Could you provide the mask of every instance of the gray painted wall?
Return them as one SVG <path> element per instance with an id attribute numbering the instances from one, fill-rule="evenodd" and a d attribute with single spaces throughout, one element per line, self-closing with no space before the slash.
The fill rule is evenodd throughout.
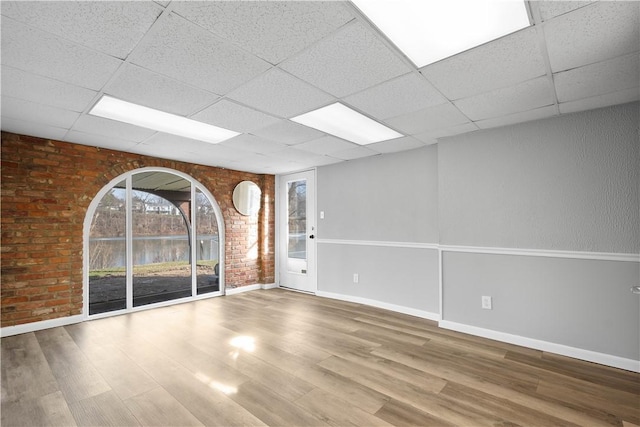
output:
<path id="1" fill-rule="evenodd" d="M 639 116 L 638 103 L 625 105 L 451 137 L 440 140 L 438 145 L 439 177 L 440 240 L 443 244 L 471 246 L 629 253 L 640 253 L 640 223 L 639 192 L 640 154 L 638 131 Z"/>
<path id="2" fill-rule="evenodd" d="M 318 272 L 319 290 L 334 293 L 367 299 L 410 308 L 432 313 L 439 313 L 438 251 L 433 249 L 422 249 L 398 247 L 365 246 L 336 244 L 318 244 L 318 258 L 321 262 Z M 359 283 L 353 283 L 353 273 L 359 274 Z"/>
<path id="3" fill-rule="evenodd" d="M 403 241 L 467 246 L 622 253 L 640 253 L 640 154 L 638 133 L 639 103 L 613 107 L 442 139 L 438 145 L 392 155 L 384 155 L 318 169 L 318 210 L 326 212 L 326 219 L 318 222 L 320 239 Z M 640 283 L 640 263 L 505 255 L 443 253 L 443 320 L 604 353 L 639 360 L 640 297 L 629 293 L 629 287 Z M 437 260 L 434 250 L 318 244 L 318 290 L 370 299 L 438 313 Z M 491 311 L 481 310 L 480 295 L 493 296 L 495 309 Z M 352 273 L 360 273 L 361 285 L 352 284 Z M 389 271 L 379 265 L 393 265 Z"/>
<path id="4" fill-rule="evenodd" d="M 437 199 L 437 146 L 429 146 L 424 148 L 333 165 L 318 169 L 317 182 L 318 238 L 323 239 L 417 243 L 438 243 Z M 434 313 L 439 313 L 438 255 L 436 250 L 355 245 L 339 245 L 319 242 L 318 247 L 318 290 L 368 299 Z M 360 284 L 353 284 L 353 273 L 360 274 Z M 325 219 L 320 219 L 319 211 L 325 211 Z"/>
<path id="5" fill-rule="evenodd" d="M 318 219 L 318 237 L 326 239 L 368 240 L 430 243 L 438 243 L 437 145 L 394 154 L 373 157 L 319 168 L 317 175 L 317 210 L 325 212 L 325 219 Z"/>
<path id="6" fill-rule="evenodd" d="M 638 103 L 624 105 L 448 138 L 439 142 L 439 198 L 441 243 L 450 245 L 625 253 L 640 253 L 640 159 L 638 129 Z M 616 262 L 475 254 L 443 253 L 443 318 L 449 321 L 638 360 L 640 328 L 640 297 L 629 293 L 629 287 L 640 282 L 640 264 L 632 262 Z M 494 297 L 495 308 L 491 311 L 481 309 L 481 294 Z"/>
<path id="7" fill-rule="evenodd" d="M 629 286 L 639 279 L 638 263 L 626 262 L 505 255 L 444 252 L 443 259 L 445 283 L 443 312 L 446 319 L 455 322 L 540 340 L 632 359 L 640 360 L 640 298 L 630 293 Z M 493 310 L 481 309 L 481 298 L 484 294 L 493 298 Z"/>

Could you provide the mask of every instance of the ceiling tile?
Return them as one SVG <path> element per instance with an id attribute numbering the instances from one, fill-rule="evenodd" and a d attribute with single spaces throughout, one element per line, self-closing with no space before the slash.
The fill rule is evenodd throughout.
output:
<path id="1" fill-rule="evenodd" d="M 355 160 L 355 159 L 379 155 L 379 153 L 370 149 L 363 147 L 353 147 L 348 149 L 333 153 L 330 155 L 333 157 L 344 160 Z"/>
<path id="2" fill-rule="evenodd" d="M 569 1 L 565 0 L 559 1 L 554 1 L 546 0 L 544 1 L 536 1 L 535 4 L 539 6 L 540 15 L 543 21 L 545 21 L 555 17 L 585 6 L 595 2 L 593 1 L 581 1 L 575 0 Z"/>
<path id="3" fill-rule="evenodd" d="M 266 168 L 269 163 L 269 158 L 263 154 L 253 153 L 248 153 L 240 159 L 233 161 L 234 166 L 233 169 L 238 170 L 245 170 L 245 171 L 249 169 L 254 170 L 258 170 Z"/>
<path id="4" fill-rule="evenodd" d="M 204 142 L 199 144 L 198 148 L 195 150 L 190 150 L 190 152 L 194 153 L 200 157 L 201 159 L 199 163 L 202 164 L 221 165 L 223 161 L 236 161 L 243 158 L 247 155 L 246 151 L 227 146 L 220 144 L 211 144 Z"/>
<path id="5" fill-rule="evenodd" d="M 309 165 L 316 161 L 324 156 L 306 151 L 301 150 L 291 147 L 287 147 L 286 149 L 268 154 L 270 157 L 274 157 L 303 164 L 304 165 Z"/>
<path id="6" fill-rule="evenodd" d="M 640 58 L 637 52 L 632 54 L 570 70 L 553 75 L 559 102 L 565 102 L 585 98 L 636 87 L 640 84 Z"/>
<path id="7" fill-rule="evenodd" d="M 88 108 L 97 95 L 95 91 L 72 85 L 67 83 L 15 69 L 10 67 L 2 66 L 1 75 L 2 95 L 20 98 L 29 101 L 73 111 L 81 112 Z"/>
<path id="8" fill-rule="evenodd" d="M 33 102 L 15 98 L 8 97 L 3 95 L 1 101 L 1 108 L 2 116 L 11 118 L 24 120 L 36 123 L 62 128 L 70 128 L 80 115 L 79 113 L 40 104 Z"/>
<path id="9" fill-rule="evenodd" d="M 422 141 L 427 142 L 438 138 L 466 133 L 478 130 L 478 127 L 473 123 L 465 123 L 460 125 L 456 125 L 432 131 L 428 131 L 424 133 L 414 136 Z"/>
<path id="10" fill-rule="evenodd" d="M 267 70 L 271 66 L 264 61 L 220 39 L 198 26 L 174 14 L 163 16 L 162 21 L 157 23 L 149 34 L 136 48 L 130 57 L 132 63 L 218 94 L 223 94 Z"/>
<path id="11" fill-rule="evenodd" d="M 108 137 L 112 137 L 131 141 L 140 142 L 148 138 L 157 131 L 140 127 L 117 121 L 107 119 L 90 115 L 82 115 L 71 129 L 76 131 L 81 132 Z"/>
<path id="12" fill-rule="evenodd" d="M 336 96 L 341 97 L 357 92 L 408 72 L 412 70 L 368 29 L 358 22 L 348 25 L 289 60 L 282 63 L 281 67 L 308 82 Z"/>
<path id="13" fill-rule="evenodd" d="M 137 145 L 135 149 L 137 153 L 153 156 L 157 154 L 160 157 L 169 156 L 173 153 L 183 153 L 185 157 L 181 160 L 191 159 L 194 163 L 215 166 L 223 166 L 223 162 L 228 162 L 243 158 L 247 154 L 246 151 L 241 150 L 219 144 L 213 144 L 205 142 L 163 133 L 158 133 L 142 143 Z"/>
<path id="14" fill-rule="evenodd" d="M 640 100 L 640 90 L 637 86 L 636 88 L 626 89 L 621 91 L 609 93 L 579 100 L 562 103 L 559 106 L 560 112 L 563 114 L 589 110 L 604 107 L 636 101 Z"/>
<path id="15" fill-rule="evenodd" d="M 286 148 L 286 145 L 252 135 L 247 134 L 243 134 L 224 141 L 219 145 L 230 147 L 236 149 L 243 150 L 255 153 L 264 154 L 275 152 Z"/>
<path id="16" fill-rule="evenodd" d="M 293 145 L 302 143 L 310 140 L 319 138 L 325 135 L 323 132 L 286 120 L 281 120 L 280 122 L 257 131 L 251 132 L 255 135 L 288 145 Z"/>
<path id="17" fill-rule="evenodd" d="M 476 122 L 477 126 L 482 129 L 485 129 L 510 125 L 523 122 L 536 120 L 554 116 L 558 114 L 556 107 L 552 105 L 518 113 L 480 121 Z"/>
<path id="18" fill-rule="evenodd" d="M 392 140 L 384 141 L 378 143 L 367 145 L 368 149 L 381 153 L 390 153 L 414 149 L 424 147 L 426 144 L 412 137 L 403 137 L 401 138 L 397 138 Z M 434 140 L 433 143 L 438 142 Z"/>
<path id="19" fill-rule="evenodd" d="M 101 89 L 111 76 L 121 64 L 120 60 L 68 41 L 51 34 L 29 27 L 7 18 L 2 17 L 2 64 L 83 87 L 96 90 Z"/>
<path id="20" fill-rule="evenodd" d="M 318 108 L 334 101 L 333 97 L 282 71 L 275 68 L 253 80 L 230 93 L 228 97 L 250 106 L 255 107 L 265 112 L 287 118 Z"/>
<path id="21" fill-rule="evenodd" d="M 113 137 L 104 136 L 75 131 L 70 131 L 63 140 L 65 141 L 85 145 L 93 146 L 108 149 L 131 152 L 138 143 L 134 141 L 121 139 Z"/>
<path id="22" fill-rule="evenodd" d="M 324 155 L 319 155 L 309 159 L 309 161 L 303 163 L 303 166 L 306 168 L 323 166 L 333 164 L 340 163 L 344 160 L 330 156 Z"/>
<path id="23" fill-rule="evenodd" d="M 417 135 L 428 131 L 432 131 L 466 123 L 470 120 L 464 115 L 451 103 L 447 103 L 427 108 L 416 112 L 403 115 L 386 120 L 384 122 L 408 135 Z"/>
<path id="24" fill-rule="evenodd" d="M 243 133 L 248 133 L 271 125 L 276 123 L 280 120 L 274 117 L 225 99 L 224 99 L 192 116 L 193 119 L 228 129 Z"/>
<path id="25" fill-rule="evenodd" d="M 115 80 L 109 83 L 103 92 L 120 99 L 163 111 L 185 116 L 189 115 L 216 101 L 219 97 L 213 93 L 192 87 L 178 81 L 130 64 L 126 64 Z"/>
<path id="26" fill-rule="evenodd" d="M 2 131 L 48 139 L 53 139 L 62 140 L 67 131 L 66 129 L 46 125 L 39 123 L 30 122 L 3 116 L 0 119 L 2 126 Z"/>
<path id="27" fill-rule="evenodd" d="M 594 4 L 563 15 L 544 23 L 544 29 L 552 72 L 557 72 L 597 62 L 638 51 L 640 47 L 640 7 L 638 2 L 628 1 L 599 1 Z"/>
<path id="28" fill-rule="evenodd" d="M 2 6 L 2 15 L 7 16 L 29 25 L 118 58 L 125 59 L 162 12 L 163 8 L 152 2 L 123 1 L 119 2 L 111 1 L 99 2 L 93 1 L 71 2 L 58 2 L 38 1 L 34 2 L 14 1 L 3 1 Z"/>
<path id="29" fill-rule="evenodd" d="M 163 150 L 151 149 L 141 144 L 137 144 L 127 151 L 132 153 L 158 158 L 188 163 L 218 167 L 224 167 L 231 162 L 229 160 L 212 164 L 206 161 L 203 155 L 190 152 L 171 150 Z M 226 162 L 226 164 L 222 166 L 222 162 Z"/>
<path id="30" fill-rule="evenodd" d="M 303 169 L 305 166 L 301 163 L 270 155 L 254 154 L 249 154 L 231 163 L 230 168 L 238 170 L 249 171 L 256 173 L 263 173 L 272 174 L 285 173 Z"/>
<path id="31" fill-rule="evenodd" d="M 540 50 L 535 27 L 530 27 L 430 65 L 421 69 L 421 73 L 438 89 L 451 100 L 467 97 L 516 84 L 545 74 L 546 70 L 544 60 Z"/>
<path id="32" fill-rule="evenodd" d="M 354 144 L 332 136 L 325 136 L 323 137 L 296 145 L 295 148 L 301 150 L 322 155 L 329 155 L 336 152 L 346 150 L 354 147 Z"/>
<path id="33" fill-rule="evenodd" d="M 445 98 L 429 83 L 422 77 L 414 73 L 410 73 L 381 84 L 345 98 L 344 101 L 354 107 L 379 119 L 384 119 L 397 116 L 447 102 Z"/>
<path id="34" fill-rule="evenodd" d="M 426 133 L 414 135 L 413 138 L 415 138 L 421 142 L 426 145 L 430 145 L 438 143 L 438 139 L 429 135 L 430 132 L 426 132 Z"/>
<path id="35" fill-rule="evenodd" d="M 142 143 L 138 144 L 137 152 L 151 155 L 154 151 L 161 152 L 177 151 L 192 152 L 198 152 L 208 148 L 214 144 L 169 134 L 159 132 L 146 140 Z"/>
<path id="36" fill-rule="evenodd" d="M 511 87 L 499 89 L 494 91 L 455 101 L 454 104 L 468 117 L 474 121 L 492 118 L 521 112 L 544 106 L 554 104 L 554 93 L 548 78 L 544 76 Z"/>
<path id="37" fill-rule="evenodd" d="M 224 1 L 220 2 L 175 2 L 173 11 L 217 35 L 237 45 L 273 64 L 277 64 L 297 52 L 334 31 L 354 18 L 341 3 L 329 1 L 320 2 L 267 1 L 262 2 Z"/>

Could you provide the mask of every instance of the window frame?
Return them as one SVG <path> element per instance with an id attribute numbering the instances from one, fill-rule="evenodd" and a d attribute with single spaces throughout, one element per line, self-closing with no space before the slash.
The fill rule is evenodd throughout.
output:
<path id="1" fill-rule="evenodd" d="M 225 236 L 224 219 L 219 204 L 211 192 L 197 180 L 186 174 L 173 169 L 161 167 L 146 167 L 132 170 L 116 177 L 100 189 L 91 202 L 85 216 L 83 230 L 83 312 L 82 316 L 85 320 L 102 318 L 177 304 L 225 295 Z M 160 172 L 173 174 L 190 182 L 191 199 L 194 203 L 194 207 L 189 214 L 193 232 L 190 237 L 190 246 L 192 265 L 192 296 L 181 298 L 145 305 L 133 306 L 133 285 L 132 281 L 133 267 L 132 242 L 133 238 L 132 219 L 132 208 L 131 203 L 133 190 L 132 185 L 133 176 L 145 172 Z M 126 255 L 126 274 L 127 278 L 126 291 L 126 308 L 122 309 L 89 315 L 89 262 L 90 246 L 89 242 L 92 220 L 103 198 L 118 184 L 123 181 L 126 183 Z M 209 199 L 214 211 L 218 229 L 218 236 L 219 272 L 218 276 L 219 290 L 215 292 L 197 294 L 196 280 L 197 270 L 195 266 L 197 262 L 196 250 L 197 232 L 195 201 L 198 190 Z"/>

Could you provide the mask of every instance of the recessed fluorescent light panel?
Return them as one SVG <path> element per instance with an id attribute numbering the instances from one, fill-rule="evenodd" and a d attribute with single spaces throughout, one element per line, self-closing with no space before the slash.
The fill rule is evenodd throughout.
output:
<path id="1" fill-rule="evenodd" d="M 120 100 L 109 96 L 104 95 L 89 112 L 89 114 L 135 125 L 192 139 L 213 143 L 218 143 L 238 135 L 240 133 L 229 130 L 169 113 Z"/>
<path id="2" fill-rule="evenodd" d="M 521 0 L 351 0 L 417 67 L 422 67 L 514 32 L 530 25 L 525 2 Z"/>
<path id="3" fill-rule="evenodd" d="M 324 132 L 361 145 L 365 145 L 373 143 L 402 137 L 403 135 L 337 102 L 322 108 L 291 118 L 292 121 L 317 129 Z"/>

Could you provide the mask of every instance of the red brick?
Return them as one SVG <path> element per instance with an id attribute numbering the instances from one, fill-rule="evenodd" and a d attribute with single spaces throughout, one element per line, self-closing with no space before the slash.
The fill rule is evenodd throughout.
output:
<path id="1" fill-rule="evenodd" d="M 16 295 L 35 295 L 44 294 L 47 292 L 47 288 L 43 286 L 38 286 L 40 287 L 33 287 L 18 289 L 15 291 Z"/>
<path id="2" fill-rule="evenodd" d="M 9 313 L 5 315 L 5 313 L 3 313 L 2 317 L 3 323 L 4 324 L 5 317 L 7 319 L 15 320 L 18 319 L 22 319 L 32 317 L 31 312 L 27 311 L 23 311 L 21 312 Z M 11 326 L 15 324 L 16 323 L 9 325 L 6 326 Z M 28 323 L 26 322 L 19 322 L 22 323 Z M 4 307 L 3 310 L 4 311 Z"/>
<path id="3" fill-rule="evenodd" d="M 50 300 L 45 302 L 44 301 L 44 306 L 48 307 L 59 306 L 64 305 L 69 303 L 69 299 L 67 298 L 63 298 L 61 299 Z"/>
<path id="4" fill-rule="evenodd" d="M 29 298 L 26 296 L 15 296 L 13 297 L 3 298 L 2 301 L 3 306 L 7 306 L 16 304 L 17 303 L 29 302 Z"/>

